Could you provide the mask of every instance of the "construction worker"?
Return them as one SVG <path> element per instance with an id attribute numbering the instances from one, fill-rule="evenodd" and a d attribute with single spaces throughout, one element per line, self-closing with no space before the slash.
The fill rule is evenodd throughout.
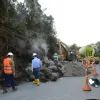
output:
<path id="1" fill-rule="evenodd" d="M 34 53 L 33 54 L 32 66 L 34 77 L 35 75 L 35 81 L 32 82 L 35 84 L 37 84 L 38 87 L 40 84 L 40 78 L 39 80 L 40 76 L 40 68 L 42 67 L 42 63 L 38 57 L 37 59 L 37 55 L 38 54 Z"/>
<path id="2" fill-rule="evenodd" d="M 14 62 L 13 57 L 13 53 L 9 52 L 7 55 L 7 59 L 6 57 L 3 62 L 4 70 L 4 79 L 5 77 L 4 86 L 4 91 L 5 89 L 4 93 L 7 93 L 7 89 L 6 89 L 9 84 L 11 85 L 13 91 L 16 91 L 18 89 L 16 88 L 15 87 L 14 81 L 15 71 Z"/>

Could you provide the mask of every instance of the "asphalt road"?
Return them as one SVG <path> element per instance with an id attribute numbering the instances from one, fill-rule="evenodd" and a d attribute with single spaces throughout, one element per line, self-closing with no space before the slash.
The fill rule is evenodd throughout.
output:
<path id="1" fill-rule="evenodd" d="M 67 78 L 62 78 L 55 82 L 40 83 L 42 84 L 39 86 L 37 86 L 33 84 L 30 82 L 31 83 L 26 83 L 19 86 L 18 87 L 18 91 L 14 92 L 11 91 L 11 89 L 9 89 L 9 93 L 5 94 L 2 94 L 0 90 L 0 100 L 83 100 L 90 99 L 88 100 L 95 99 L 100 99 L 100 88 L 95 88 L 90 86 L 92 90 L 92 91 L 87 92 L 82 90 L 83 86 L 84 88 L 85 82 L 85 77 L 65 77 Z M 100 72 L 100 65 L 97 65 L 97 70 L 99 74 Z"/>

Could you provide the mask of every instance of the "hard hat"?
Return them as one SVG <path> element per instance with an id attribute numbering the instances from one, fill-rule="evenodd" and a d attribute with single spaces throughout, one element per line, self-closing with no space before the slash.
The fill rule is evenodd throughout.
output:
<path id="1" fill-rule="evenodd" d="M 38 54 L 34 53 L 33 52 L 33 56 L 36 56 Z"/>
<path id="2" fill-rule="evenodd" d="M 6 55 L 13 56 L 13 54 L 14 53 L 10 52 Z"/>

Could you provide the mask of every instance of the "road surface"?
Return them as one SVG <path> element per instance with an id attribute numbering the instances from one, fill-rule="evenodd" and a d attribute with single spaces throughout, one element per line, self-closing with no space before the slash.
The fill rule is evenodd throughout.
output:
<path id="1" fill-rule="evenodd" d="M 23 84 L 19 86 L 18 87 L 18 91 L 14 92 L 11 91 L 11 89 L 9 89 L 9 93 L 5 94 L 2 94 L 0 90 L 0 100 L 78 100 L 95 99 L 100 99 L 100 88 L 97 88 L 91 87 L 92 91 L 87 92 L 82 90 L 83 86 L 84 88 L 85 82 L 85 77 L 64 77 L 66 78 L 62 78 L 55 82 L 40 83 L 42 84 L 39 86 L 37 86 L 31 83 L 31 82 Z M 98 72 L 100 72 L 100 65 L 97 65 Z"/>

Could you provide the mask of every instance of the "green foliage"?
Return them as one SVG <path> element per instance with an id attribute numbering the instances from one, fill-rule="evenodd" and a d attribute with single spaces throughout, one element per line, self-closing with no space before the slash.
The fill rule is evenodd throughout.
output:
<path id="1" fill-rule="evenodd" d="M 69 47 L 69 51 L 74 51 L 79 50 L 80 46 L 79 48 L 76 44 L 74 44 Z"/>

